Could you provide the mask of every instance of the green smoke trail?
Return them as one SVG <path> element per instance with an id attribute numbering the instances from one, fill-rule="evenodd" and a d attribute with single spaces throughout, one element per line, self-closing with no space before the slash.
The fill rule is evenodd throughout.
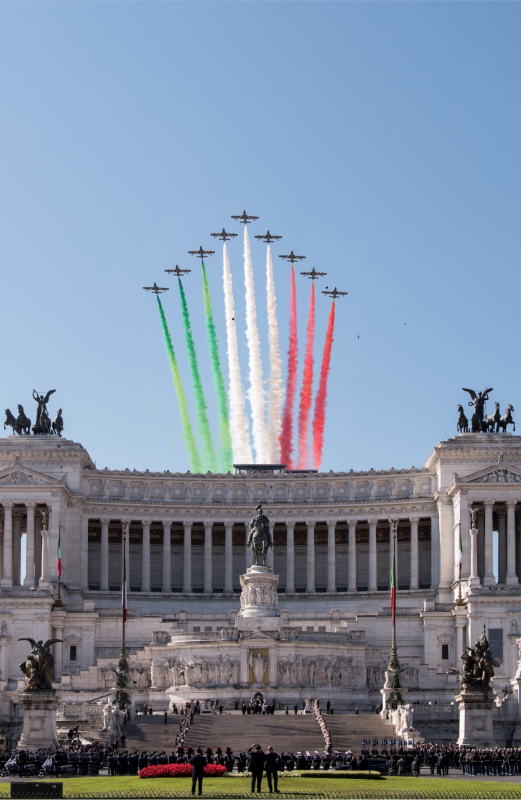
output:
<path id="1" fill-rule="evenodd" d="M 178 402 L 184 436 L 190 459 L 191 471 L 195 473 L 200 473 L 203 471 L 190 420 L 186 398 L 180 377 L 178 365 L 170 333 L 162 304 L 157 294 L 157 301 L 168 355 L 175 389 Z"/>
<path id="2" fill-rule="evenodd" d="M 218 345 L 208 283 L 204 261 L 201 261 L 202 269 L 203 293 L 204 306 L 209 343 L 210 355 L 217 397 L 218 411 L 219 431 L 222 449 L 221 456 L 222 468 L 225 473 L 232 469 L 232 449 L 227 398 L 218 349 Z"/>
<path id="3" fill-rule="evenodd" d="M 210 471 L 217 472 L 216 456 L 211 434 L 207 413 L 207 409 L 197 358 L 192 332 L 190 317 L 185 292 L 181 279 L 178 279 L 179 287 L 181 306 L 185 337 L 196 401 L 199 429 Z"/>

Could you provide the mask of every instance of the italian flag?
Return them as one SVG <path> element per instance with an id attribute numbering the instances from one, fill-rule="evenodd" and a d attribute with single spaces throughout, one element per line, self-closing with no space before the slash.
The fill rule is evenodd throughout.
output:
<path id="1" fill-rule="evenodd" d="M 393 555 L 391 564 L 390 581 L 390 600 L 392 620 L 394 625 L 395 620 L 396 610 L 396 591 L 397 587 L 396 574 L 396 554 L 393 545 Z"/>
<path id="2" fill-rule="evenodd" d="M 61 548 L 61 531 L 60 531 L 58 536 L 57 549 L 56 558 L 57 556 L 57 573 L 59 578 L 61 578 L 62 574 Z"/>

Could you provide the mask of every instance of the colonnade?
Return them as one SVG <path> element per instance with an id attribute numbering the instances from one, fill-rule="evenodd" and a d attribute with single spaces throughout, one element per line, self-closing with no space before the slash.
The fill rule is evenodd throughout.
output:
<path id="1" fill-rule="evenodd" d="M 340 520 L 310 520 L 272 521 L 273 548 L 269 551 L 268 562 L 281 577 L 279 589 L 288 593 L 325 591 L 372 592 L 387 589 L 390 570 L 392 524 L 389 520 L 348 518 Z M 150 519 L 129 520 L 127 546 L 132 549 L 130 572 L 134 574 L 134 590 L 190 593 L 196 591 L 208 594 L 217 591 L 232 592 L 238 588 L 238 576 L 250 564 L 250 551 L 246 544 L 247 522 L 180 521 Z M 414 517 L 398 519 L 398 574 L 403 576 L 404 588 L 415 591 L 437 584 L 436 559 L 432 554 L 439 546 L 437 517 Z M 84 585 L 104 591 L 117 588 L 118 575 L 114 569 L 121 546 L 121 519 L 84 519 L 83 545 Z M 219 586 L 216 587 L 215 572 L 219 569 Z M 152 532 L 154 536 L 154 556 L 151 545 Z M 191 541 L 197 533 L 197 547 Z M 140 562 L 135 569 L 131 564 L 134 560 Z M 173 582 L 173 567 L 177 578 Z"/>
<path id="2" fill-rule="evenodd" d="M 490 586 L 498 583 L 510 586 L 519 586 L 518 570 L 520 558 L 519 547 L 517 546 L 518 530 L 516 519 L 517 501 L 513 500 L 502 501 L 488 499 L 481 501 L 465 502 L 461 519 L 469 519 L 468 527 L 470 534 L 470 549 L 468 561 L 468 578 L 471 586 Z M 497 581 L 494 572 L 494 532 L 497 532 Z M 475 510 L 474 516 L 475 528 L 471 525 L 470 507 Z"/>
<path id="3" fill-rule="evenodd" d="M 49 537 L 57 541 L 58 536 L 57 531 L 59 523 L 59 507 L 57 503 L 45 504 L 33 502 L 20 503 L 16 501 L 3 500 L 1 508 L 3 520 L 2 526 L 1 571 L 0 585 L 5 588 L 22 584 L 27 587 L 49 587 L 51 578 L 52 568 L 49 557 Z M 21 540 L 24 534 L 26 538 L 25 549 L 25 565 L 21 564 L 22 556 Z"/>

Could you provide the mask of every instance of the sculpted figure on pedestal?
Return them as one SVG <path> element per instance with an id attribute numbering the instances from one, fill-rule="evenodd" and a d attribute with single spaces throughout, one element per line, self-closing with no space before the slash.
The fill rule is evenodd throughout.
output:
<path id="1" fill-rule="evenodd" d="M 22 637 L 17 641 L 29 641 L 31 645 L 32 649 L 25 661 L 20 664 L 20 668 L 26 679 L 26 691 L 32 692 L 47 691 L 52 690 L 52 685 L 54 658 L 51 652 L 50 647 L 53 643 L 62 642 L 62 639 L 49 639 L 44 643 L 42 639 L 37 642 L 33 638 Z"/>
<path id="2" fill-rule="evenodd" d="M 490 686 L 490 681 L 494 674 L 494 661 L 485 632 L 484 631 L 473 648 L 466 647 L 462 655 L 463 667 L 460 677 L 460 689 L 477 689 L 488 690 Z"/>
<path id="3" fill-rule="evenodd" d="M 269 520 L 263 512 L 262 504 L 258 504 L 256 508 L 256 513 L 250 522 L 249 527 L 249 532 L 246 545 L 251 546 L 252 558 L 252 564 L 260 566 L 266 566 L 266 558 L 268 550 L 272 545 L 272 540 L 269 527 Z"/>

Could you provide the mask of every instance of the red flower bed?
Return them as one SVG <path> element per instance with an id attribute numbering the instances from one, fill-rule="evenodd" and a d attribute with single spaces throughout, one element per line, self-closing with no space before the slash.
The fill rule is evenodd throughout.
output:
<path id="1" fill-rule="evenodd" d="M 192 768 L 190 763 L 176 763 L 174 764 L 156 765 L 143 768 L 139 773 L 139 778 L 175 777 L 187 777 L 191 776 Z M 226 772 L 225 766 L 214 764 L 209 764 L 204 767 L 204 777 L 222 777 Z"/>

